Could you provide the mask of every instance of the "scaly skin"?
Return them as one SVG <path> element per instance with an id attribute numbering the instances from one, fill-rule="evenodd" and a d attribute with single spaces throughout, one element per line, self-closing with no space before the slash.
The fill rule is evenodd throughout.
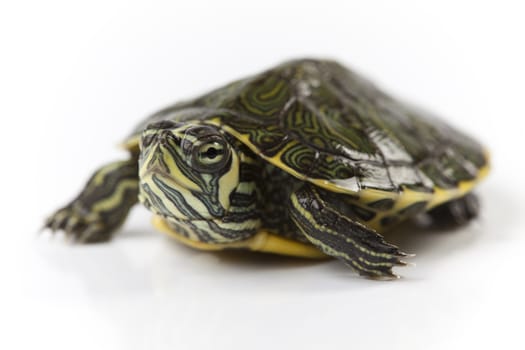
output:
<path id="1" fill-rule="evenodd" d="M 374 278 L 394 278 L 393 267 L 404 265 L 400 258 L 407 255 L 383 239 L 380 233 L 398 223 L 427 211 L 437 221 L 460 224 L 473 218 L 477 212 L 477 201 L 469 192 L 488 172 L 488 154 L 478 142 L 427 113 L 396 100 L 359 75 L 333 61 L 305 59 L 287 62 L 261 73 L 232 83 L 191 100 L 168 107 L 144 120 L 126 141 L 124 146 L 134 155 L 130 160 L 107 165 L 98 170 L 77 198 L 49 218 L 45 226 L 53 230 L 61 229 L 77 241 L 92 242 L 107 240 L 122 223 L 138 199 L 184 242 L 193 242 L 192 246 L 250 247 L 242 242 L 257 242 L 258 250 L 279 253 L 294 250 L 271 248 L 255 238 L 262 237 L 284 245 L 292 241 L 311 244 L 330 256 L 340 259 L 363 275 Z"/>
<path id="2" fill-rule="evenodd" d="M 100 168 L 94 173 L 80 194 L 66 206 L 58 210 L 47 219 L 44 226 L 52 231 L 63 230 L 68 237 L 77 242 L 86 243 L 100 242 L 109 240 L 114 232 L 118 229 L 125 220 L 131 207 L 137 202 L 138 184 L 137 161 L 135 157 L 128 160 L 111 163 Z"/>

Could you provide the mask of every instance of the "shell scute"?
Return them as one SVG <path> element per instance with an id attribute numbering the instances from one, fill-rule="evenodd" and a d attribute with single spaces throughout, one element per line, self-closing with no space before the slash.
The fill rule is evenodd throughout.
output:
<path id="1" fill-rule="evenodd" d="M 171 106 L 155 114 L 137 127 L 134 136 L 150 122 L 166 119 L 177 121 L 194 120 L 217 125 L 244 143 L 255 153 L 274 165 L 297 177 L 333 191 L 354 194 L 366 189 L 379 190 L 385 192 L 400 192 L 407 188 L 420 192 L 432 193 L 434 188 L 457 189 L 461 183 L 477 181 L 488 163 L 486 155 L 480 144 L 428 113 L 398 101 L 381 91 L 372 83 L 334 61 L 305 59 L 287 62 L 265 72 L 234 82 L 195 99 Z"/>

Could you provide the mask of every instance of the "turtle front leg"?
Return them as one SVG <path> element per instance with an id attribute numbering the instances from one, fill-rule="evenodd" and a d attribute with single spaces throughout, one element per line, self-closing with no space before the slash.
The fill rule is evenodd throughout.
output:
<path id="1" fill-rule="evenodd" d="M 400 258 L 409 255 L 402 252 L 395 246 L 386 242 L 380 234 L 349 216 L 347 212 L 338 204 L 342 203 L 336 198 L 343 195 L 326 191 L 309 184 L 292 193 L 290 200 L 290 213 L 295 224 L 308 240 L 326 254 L 341 260 L 354 269 L 361 275 L 376 279 L 388 279 L 399 278 L 392 271 L 392 267 L 407 265 Z"/>
<path id="2" fill-rule="evenodd" d="M 54 231 L 63 230 L 67 236 L 78 242 L 91 243 L 109 240 L 114 232 L 125 220 L 132 206 L 137 203 L 138 189 L 138 179 L 137 160 L 133 158 L 129 160 L 114 162 L 106 165 L 97 170 L 89 180 L 81 193 L 66 206 L 58 210 L 46 220 L 44 227 Z"/>

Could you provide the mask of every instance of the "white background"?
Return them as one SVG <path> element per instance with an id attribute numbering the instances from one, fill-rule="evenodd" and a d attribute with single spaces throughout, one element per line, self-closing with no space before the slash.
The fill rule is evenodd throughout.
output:
<path id="1" fill-rule="evenodd" d="M 152 1 L 13 1 L 0 4 L 1 217 L 4 224 L 0 237 L 0 349 L 271 349 L 277 348 L 328 349 L 451 349 L 482 348 L 523 349 L 525 215 L 524 104 L 525 61 L 523 8 L 516 2 L 341 1 L 306 2 L 266 1 L 256 3 L 217 1 L 156 2 Z M 95 167 L 126 155 L 114 147 L 142 117 L 178 99 L 189 97 L 290 58 L 304 56 L 333 57 L 368 76 L 388 91 L 426 107 L 483 141 L 493 154 L 493 172 L 479 188 L 483 206 L 480 219 L 459 230 L 423 232 L 409 229 L 398 231 L 391 240 L 418 256 L 410 260 L 418 266 L 396 270 L 403 278 L 394 282 L 378 282 L 362 279 L 336 261 L 321 263 L 246 254 L 214 254 L 197 252 L 174 243 L 151 228 L 147 211 L 136 207 L 120 235 L 107 245 L 70 246 L 59 236 L 54 239 L 35 235 L 45 217 L 76 194 Z"/>

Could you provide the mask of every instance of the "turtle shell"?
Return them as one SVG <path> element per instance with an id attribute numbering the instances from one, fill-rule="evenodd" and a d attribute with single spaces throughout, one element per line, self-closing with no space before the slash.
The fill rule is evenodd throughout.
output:
<path id="1" fill-rule="evenodd" d="M 488 160 L 483 147 L 477 142 L 434 116 L 394 99 L 360 76 L 334 61 L 305 59 L 287 62 L 257 75 L 237 81 L 195 99 L 170 106 L 149 117 L 135 129 L 127 144 L 129 148 L 136 146 L 139 133 L 150 123 L 162 120 L 184 121 L 195 120 L 216 125 L 240 140 L 261 157 L 296 177 L 333 191 L 379 198 L 404 192 L 433 195 L 440 194 L 434 205 L 460 195 L 469 190 L 486 172 Z"/>

